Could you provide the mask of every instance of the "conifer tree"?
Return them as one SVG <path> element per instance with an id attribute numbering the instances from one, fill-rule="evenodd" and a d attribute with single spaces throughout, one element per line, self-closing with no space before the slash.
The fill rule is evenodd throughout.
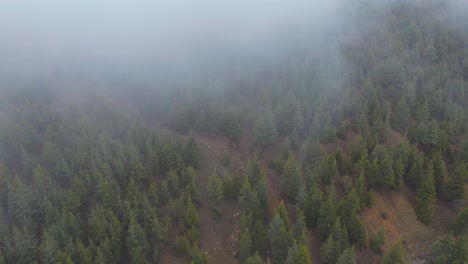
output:
<path id="1" fill-rule="evenodd" d="M 196 209 L 194 205 L 191 197 L 189 196 L 187 200 L 187 203 L 185 215 L 185 224 L 188 226 L 197 226 L 198 224 L 198 215 Z"/>
<path id="2" fill-rule="evenodd" d="M 402 241 L 396 241 L 398 242 L 394 243 L 387 253 L 384 256 L 382 262 L 384 264 L 405 264 L 406 262 L 404 258 L 404 254 L 403 249 L 401 242 Z"/>
<path id="3" fill-rule="evenodd" d="M 212 209 L 217 208 L 218 203 L 222 200 L 223 196 L 223 192 L 222 183 L 219 177 L 216 173 L 213 173 L 210 177 L 208 183 L 208 196 L 210 200 Z"/>
<path id="4" fill-rule="evenodd" d="M 445 192 L 449 200 L 453 201 L 455 200 L 462 199 L 464 196 L 464 183 L 468 177 L 468 170 L 466 167 L 465 163 L 460 161 L 456 161 L 454 167 L 452 175 L 449 178 L 445 187 Z"/>
<path id="5" fill-rule="evenodd" d="M 296 253 L 295 264 L 312 264 L 311 255 L 309 250 L 305 245 L 300 245 Z"/>
<path id="6" fill-rule="evenodd" d="M 271 256 L 273 264 L 283 264 L 287 258 L 289 245 L 292 243 L 292 238 L 286 226 L 280 216 L 277 213 L 271 222 L 268 234 L 269 234 L 269 238 L 271 246 Z"/>
<path id="7" fill-rule="evenodd" d="M 417 201 L 416 213 L 418 217 L 423 223 L 428 224 L 430 221 L 432 216 L 435 199 L 436 194 L 434 184 L 434 178 L 433 171 L 431 163 L 428 167 L 425 178 L 421 186 L 417 191 L 416 201 Z"/>
<path id="8" fill-rule="evenodd" d="M 257 251 L 254 255 L 248 258 L 243 262 L 246 264 L 263 264 L 261 257 L 259 255 Z"/>
<path id="9" fill-rule="evenodd" d="M 249 229 L 247 228 L 242 232 L 240 237 L 239 240 L 239 254 L 242 260 L 244 260 L 251 256 L 252 250 L 252 241 Z"/>
<path id="10" fill-rule="evenodd" d="M 436 193 L 440 195 L 443 189 L 444 181 L 444 177 L 446 169 L 445 167 L 445 163 L 440 152 L 435 152 L 432 161 L 433 170 L 434 174 L 434 181 L 436 192 Z"/>
<path id="11" fill-rule="evenodd" d="M 284 168 L 283 173 L 283 177 L 284 187 L 285 191 L 289 198 L 294 198 L 297 196 L 298 190 L 301 185 L 303 185 L 303 181 L 299 165 L 295 158 L 294 154 L 291 152 L 289 155 L 288 160 Z"/>
<path id="12" fill-rule="evenodd" d="M 350 247 L 352 248 L 348 248 L 343 251 L 338 258 L 336 264 L 357 264 L 356 259 L 355 253 L 354 252 L 354 248 Z"/>
<path id="13" fill-rule="evenodd" d="M 308 195 L 308 199 L 305 206 L 305 210 L 304 213 L 307 225 L 310 227 L 316 227 L 317 223 L 320 213 L 320 209 L 323 203 L 322 192 L 319 187 L 320 186 L 316 183 L 315 183 L 310 190 Z"/>
<path id="14" fill-rule="evenodd" d="M 385 186 L 391 188 L 395 188 L 395 180 L 393 168 L 393 161 L 390 155 L 385 155 L 385 157 L 382 162 L 380 167 L 381 171 L 381 177 L 383 177 L 383 182 Z"/>
<path id="15" fill-rule="evenodd" d="M 330 192 L 326 200 L 322 203 L 319 211 L 319 215 L 317 221 L 317 229 L 319 237 L 319 239 L 323 241 L 327 238 L 329 233 L 332 229 L 334 224 L 337 217 L 335 210 L 335 194 L 334 192 Z"/>

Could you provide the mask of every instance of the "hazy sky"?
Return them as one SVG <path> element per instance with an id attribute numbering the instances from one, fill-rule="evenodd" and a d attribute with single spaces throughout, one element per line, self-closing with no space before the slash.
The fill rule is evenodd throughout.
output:
<path id="1" fill-rule="evenodd" d="M 352 23 L 340 8 L 343 3 L 353 3 L 346 0 L 239 0 L 232 1 L 212 0 L 129 1 L 113 0 L 52 0 L 34 1 L 0 0 L 0 74 L 56 71 L 68 67 L 77 65 L 90 71 L 96 68 L 116 67 L 143 68 L 147 65 L 171 63 L 175 65 L 190 61 L 202 64 L 206 60 L 231 52 L 253 54 L 274 54 L 286 46 L 303 42 L 306 48 L 313 45 L 327 47 L 339 45 L 336 30 L 337 26 Z M 362 0 L 385 2 L 393 0 Z M 466 0 L 452 0 L 461 4 Z M 290 32 L 301 32 L 295 35 Z"/>
<path id="2" fill-rule="evenodd" d="M 201 52 L 220 52 L 225 49 L 237 50 L 248 49 L 267 49 L 276 43 L 267 43 L 272 37 L 279 37 L 294 28 L 312 25 L 317 28 L 324 28 L 333 19 L 337 19 L 334 15 L 336 1 L 278 0 L 265 0 L 249 1 L 245 0 L 227 1 L 212 0 L 150 1 L 93 1 L 89 0 L 75 1 L 8 1 L 0 1 L 0 58 L 11 67 L 33 67 L 37 65 L 61 64 L 88 60 L 94 63 L 135 63 L 163 56 L 176 61 Z"/>

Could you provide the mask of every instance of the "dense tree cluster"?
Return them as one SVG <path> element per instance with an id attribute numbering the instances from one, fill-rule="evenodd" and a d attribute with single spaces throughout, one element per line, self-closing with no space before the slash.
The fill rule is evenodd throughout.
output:
<path id="1" fill-rule="evenodd" d="M 137 90 L 128 101 L 134 105 L 134 109 L 125 109 L 96 94 L 89 95 L 84 102 L 62 107 L 48 90 L 22 88 L 0 93 L 0 136 L 0 263 L 157 263 L 164 250 L 194 263 L 208 263 L 210 257 L 199 248 L 200 206 L 209 206 L 217 219 L 223 218 L 223 202 L 237 203 L 240 212 L 236 253 L 242 263 L 258 264 L 309 263 L 318 258 L 321 263 L 357 263 L 355 252 L 370 246 L 375 253 L 382 255 L 382 263 L 407 263 L 401 241 L 386 243 L 385 229 L 371 235 L 358 214 L 372 205 L 372 192 L 405 190 L 415 202 L 414 213 L 423 224 L 431 223 L 438 199 L 459 208 L 466 205 L 466 185 L 468 178 L 468 85 L 468 19 L 449 17 L 443 1 L 396 1 L 353 2 L 343 6 L 344 15 L 354 21 L 335 33 L 344 39 L 338 46 L 330 45 L 318 51 L 298 48 L 314 43 L 303 35 L 295 41 L 303 43 L 268 59 L 255 57 L 222 60 L 222 66 L 187 80 L 176 88 L 163 91 Z M 428 263 L 463 263 L 467 261 L 467 211 L 465 207 L 451 226 L 452 233 L 434 244 L 427 256 Z M 248 146 L 248 163 L 239 165 L 226 150 L 222 158 L 222 169 L 211 168 L 201 191 L 199 170 L 204 164 L 197 141 L 197 136 L 229 138 L 229 151 L 237 151 L 243 143 Z M 271 196 L 270 175 L 278 176 L 280 190 L 275 200 Z M 341 72 L 331 57 L 335 53 L 342 54 L 346 69 Z M 310 236 L 316 236 L 320 244 L 319 252 L 310 252 Z M 151 127 L 156 123 L 174 134 L 166 135 Z M 264 160 L 272 160 L 270 169 L 264 167 Z"/>

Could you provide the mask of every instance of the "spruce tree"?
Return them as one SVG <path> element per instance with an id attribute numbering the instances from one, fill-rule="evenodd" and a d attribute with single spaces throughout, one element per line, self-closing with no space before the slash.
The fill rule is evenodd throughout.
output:
<path id="1" fill-rule="evenodd" d="M 387 253 L 384 256 L 382 262 L 384 264 L 405 264 L 406 262 L 404 256 L 403 248 L 401 242 L 402 241 L 396 241 L 398 242 L 394 243 Z"/>
<path id="2" fill-rule="evenodd" d="M 436 192 L 439 196 L 440 195 L 443 189 L 444 181 L 444 177 L 446 169 L 445 167 L 445 163 L 440 152 L 438 151 L 434 153 L 434 155 L 432 161 L 433 170 L 434 174 L 434 181 Z"/>
<path id="3" fill-rule="evenodd" d="M 452 175 L 449 178 L 445 187 L 445 192 L 449 200 L 453 201 L 455 200 L 462 199 L 464 196 L 464 184 L 466 180 L 468 177 L 468 171 L 464 162 L 458 161 L 456 161 Z"/>
<path id="4" fill-rule="evenodd" d="M 223 196 L 223 190 L 222 183 L 219 177 L 216 173 L 213 173 L 210 177 L 208 183 L 208 196 L 210 200 L 212 209 L 216 209 L 217 207 L 219 202 L 222 200 Z"/>
<path id="5" fill-rule="evenodd" d="M 420 187 L 417 191 L 416 202 L 417 200 L 416 212 L 417 216 L 423 223 L 428 224 L 431 219 L 434 207 L 435 198 L 436 194 L 434 184 L 434 178 L 433 171 L 431 163 L 428 167 L 424 180 Z"/>

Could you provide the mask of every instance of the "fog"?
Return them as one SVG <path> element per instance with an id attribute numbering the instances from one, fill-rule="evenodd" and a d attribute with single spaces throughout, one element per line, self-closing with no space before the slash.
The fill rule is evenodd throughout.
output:
<path id="1" fill-rule="evenodd" d="M 324 32 L 331 32 L 332 28 L 341 22 L 336 14 L 339 1 L 315 1 L 297 0 L 289 1 L 271 0 L 249 1 L 216 1 L 212 0 L 196 1 L 191 0 L 171 1 L 52 1 L 0 1 L 0 55 L 2 59 L 0 66 L 3 73 L 12 76 L 56 76 L 71 71 L 82 71 L 95 74 L 104 71 L 128 70 L 137 72 L 146 70 L 156 65 L 164 65 L 182 69 L 188 65 L 198 68 L 217 58 L 230 55 L 267 56 L 277 55 L 289 45 L 302 43 L 304 39 L 294 39 L 300 30 L 309 40 L 313 38 L 319 43 Z"/>
<path id="2" fill-rule="evenodd" d="M 0 1 L 0 74 L 4 80 L 25 78 L 55 81 L 66 77 L 81 81 L 94 78 L 103 79 L 115 76 L 128 79 L 155 78 L 163 72 L 171 71 L 180 77 L 189 72 L 193 75 L 205 68 L 217 68 L 222 61 L 243 58 L 266 60 L 280 58 L 283 54 L 292 52 L 326 54 L 335 73 L 346 74 L 346 63 L 339 51 L 344 34 L 353 35 L 358 30 L 367 30 L 357 23 L 350 10 L 358 2 L 392 2 L 388 0 L 351 1 L 337 0 L 297 0 L 287 1 L 277 0 L 239 1 L 191 0 L 163 1 L 59 1 L 47 0 L 43 1 Z M 468 5 L 459 0 L 449 10 L 460 10 Z"/>

